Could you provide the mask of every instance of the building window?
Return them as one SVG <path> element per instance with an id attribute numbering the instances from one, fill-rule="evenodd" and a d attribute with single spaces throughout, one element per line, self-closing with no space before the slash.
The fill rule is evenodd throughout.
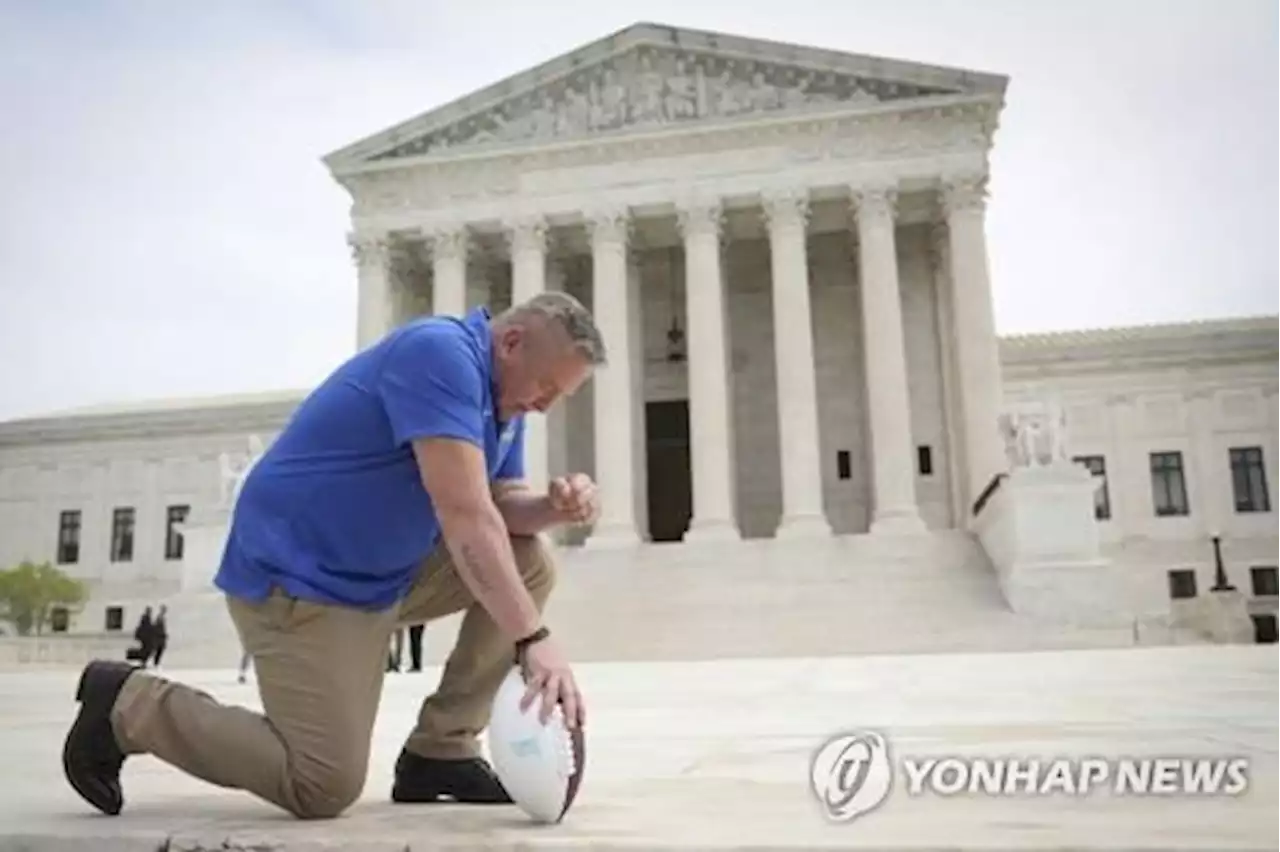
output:
<path id="1" fill-rule="evenodd" d="M 1276 567 L 1255 566 L 1250 568 L 1251 583 L 1252 591 L 1255 596 L 1277 596 L 1280 592 L 1280 583 L 1278 579 Z"/>
<path id="2" fill-rule="evenodd" d="M 849 450 L 839 450 L 837 453 L 837 475 L 839 480 L 847 480 L 851 478 L 851 456 Z"/>
<path id="3" fill-rule="evenodd" d="M 925 476 L 933 475 L 933 465 L 931 447 L 927 445 L 922 445 L 917 448 L 917 453 L 918 471 L 920 475 Z"/>
<path id="4" fill-rule="evenodd" d="M 112 523 L 111 550 L 110 558 L 112 562 L 124 562 L 131 561 L 133 557 L 134 544 L 135 510 L 131 507 L 120 507 L 113 510 Z"/>
<path id="5" fill-rule="evenodd" d="M 182 560 L 184 539 L 177 527 L 186 521 L 189 511 L 189 506 L 183 505 L 176 505 L 167 507 L 166 520 L 165 560 Z"/>
<path id="6" fill-rule="evenodd" d="M 59 564 L 73 564 L 78 562 L 80 543 L 81 523 L 82 515 L 80 510 L 70 510 L 60 512 L 57 551 L 57 560 Z"/>
<path id="7" fill-rule="evenodd" d="M 1170 595 L 1172 599 L 1187 599 L 1196 597 L 1197 593 L 1196 575 L 1194 569 L 1175 569 L 1168 572 L 1169 579 Z"/>
<path id="8" fill-rule="evenodd" d="M 1094 493 L 1095 513 L 1095 520 L 1108 520 L 1111 516 L 1109 498 L 1109 484 L 1106 477 L 1105 457 L 1101 455 L 1075 456 L 1074 461 L 1086 467 L 1093 476 L 1102 480 L 1100 485 Z"/>
<path id="9" fill-rule="evenodd" d="M 1240 513 L 1269 512 L 1270 507 L 1262 447 L 1257 447 L 1230 448 L 1229 456 L 1235 507 L 1236 511 Z"/>
<path id="10" fill-rule="evenodd" d="M 118 632 L 123 629 L 124 617 L 123 607 L 117 606 L 108 606 L 105 610 L 105 630 L 108 632 Z"/>
<path id="11" fill-rule="evenodd" d="M 61 606 L 53 606 L 50 611 L 50 630 L 54 633 L 68 633 L 70 618 L 69 610 L 65 607 Z"/>
<path id="12" fill-rule="evenodd" d="M 1182 453 L 1178 451 L 1150 453 L 1150 464 L 1153 498 L 1155 513 L 1158 517 L 1179 516 L 1187 516 L 1189 512 Z"/>

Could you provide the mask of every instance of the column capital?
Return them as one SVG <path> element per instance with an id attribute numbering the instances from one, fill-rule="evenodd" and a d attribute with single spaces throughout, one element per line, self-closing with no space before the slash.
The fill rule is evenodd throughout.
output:
<path id="1" fill-rule="evenodd" d="M 767 227 L 771 230 L 779 228 L 792 227 L 804 228 L 808 222 L 810 211 L 809 193 L 807 188 L 796 187 L 766 191 L 761 194 L 762 209 Z"/>
<path id="2" fill-rule="evenodd" d="M 720 236 L 724 217 L 722 202 L 717 199 L 686 199 L 678 204 L 677 215 L 677 226 L 681 234 L 686 238 L 701 235 Z"/>
<path id="3" fill-rule="evenodd" d="M 392 246 L 388 235 L 382 232 L 372 233 L 351 232 L 346 236 L 352 259 L 358 268 L 375 267 L 386 269 L 390 268 Z"/>
<path id="4" fill-rule="evenodd" d="M 852 203 L 857 220 L 866 222 L 883 221 L 892 222 L 897 213 L 898 191 L 896 183 L 890 182 L 869 182 L 851 186 L 850 190 Z"/>
<path id="5" fill-rule="evenodd" d="M 421 231 L 425 242 L 433 257 L 440 259 L 452 259 L 465 258 L 470 247 L 470 233 L 465 223 L 442 223 L 423 227 Z"/>
<path id="6" fill-rule="evenodd" d="M 944 176 L 942 180 L 941 197 L 944 214 L 949 218 L 960 213 L 982 213 L 985 209 L 987 193 L 987 175 L 978 173 L 957 173 Z"/>
<path id="7" fill-rule="evenodd" d="M 529 251 L 544 253 L 547 249 L 549 229 L 545 218 L 537 213 L 512 217 L 503 221 L 504 233 L 510 252 L 514 254 Z"/>
<path id="8" fill-rule="evenodd" d="M 607 205 L 583 211 L 586 220 L 588 232 L 594 244 L 625 246 L 630 235 L 631 225 L 630 210 L 624 205 Z"/>

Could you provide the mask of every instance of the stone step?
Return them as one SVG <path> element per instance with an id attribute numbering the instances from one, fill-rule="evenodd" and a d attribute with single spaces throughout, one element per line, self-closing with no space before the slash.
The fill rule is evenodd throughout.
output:
<path id="1" fill-rule="evenodd" d="M 558 582 L 546 614 L 575 661 L 669 660 L 1110 647 L 1134 644 L 1131 629 L 1079 629 L 1029 620 L 1010 612 L 999 591 L 994 573 L 979 544 L 968 534 L 947 532 L 912 537 L 842 536 L 811 540 L 756 540 L 698 545 L 646 545 L 625 550 L 557 548 Z M 211 594 L 170 598 L 172 634 L 167 662 L 174 667 L 234 666 L 241 652 L 222 599 Z M 452 647 L 461 617 L 457 615 L 428 625 L 424 644 L 428 662 L 440 663 Z"/>

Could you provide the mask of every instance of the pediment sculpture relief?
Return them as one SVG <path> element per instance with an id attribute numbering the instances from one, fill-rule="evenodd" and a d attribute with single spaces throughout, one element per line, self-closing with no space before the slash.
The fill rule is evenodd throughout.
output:
<path id="1" fill-rule="evenodd" d="M 820 105 L 873 103 L 949 93 L 942 89 L 760 61 L 645 47 L 587 68 L 513 98 L 496 107 L 432 131 L 376 157 L 380 160 L 441 152 L 455 147 L 557 140 L 626 129 L 656 128 L 680 123 L 800 109 Z"/>

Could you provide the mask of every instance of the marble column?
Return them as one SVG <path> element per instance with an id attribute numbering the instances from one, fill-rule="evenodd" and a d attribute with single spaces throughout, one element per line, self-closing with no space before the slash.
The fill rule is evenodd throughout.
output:
<path id="1" fill-rule="evenodd" d="M 385 234 L 370 234 L 354 233 L 347 237 L 357 269 L 358 282 L 356 349 L 364 349 L 376 342 L 392 327 L 394 320 L 393 286 L 391 263 L 391 243 Z"/>
<path id="2" fill-rule="evenodd" d="M 951 284 L 947 229 L 943 225 L 934 223 L 930 231 L 930 248 L 933 278 L 933 292 L 936 306 L 935 325 L 939 348 L 943 407 L 943 429 L 950 510 L 950 523 L 953 528 L 964 529 L 967 515 L 967 473 L 964 463 L 964 427 L 959 408 L 955 360 L 954 308 L 952 304 L 953 290 Z"/>
<path id="3" fill-rule="evenodd" d="M 638 535 L 644 542 L 649 538 L 646 420 L 645 368 L 643 290 L 643 269 L 640 252 L 634 246 L 628 254 L 628 306 L 629 340 L 633 348 L 630 359 L 633 396 L 632 416 L 633 476 L 633 495 Z"/>
<path id="4" fill-rule="evenodd" d="M 782 496 L 782 516 L 776 535 L 780 538 L 832 534 L 832 530 L 824 511 L 814 349 L 806 238 L 809 194 L 803 189 L 767 194 L 762 200 L 770 241 L 773 315 Z"/>
<path id="5" fill-rule="evenodd" d="M 1229 455 L 1225 448 L 1219 453 L 1214 429 L 1215 397 L 1212 390 L 1200 388 L 1186 393 L 1184 399 L 1187 408 L 1189 431 L 1188 451 L 1184 460 L 1184 479 L 1188 493 L 1188 505 L 1192 522 L 1202 536 L 1206 538 L 1225 530 L 1226 510 L 1233 506 L 1230 479 Z"/>
<path id="6" fill-rule="evenodd" d="M 1147 454 L 1135 440 L 1138 430 L 1138 409 L 1136 400 L 1131 394 L 1109 394 L 1105 399 L 1108 428 L 1108 445 L 1104 453 L 1112 527 L 1117 530 L 1137 531 L 1144 527 L 1151 516 L 1151 488 Z"/>
<path id="7" fill-rule="evenodd" d="M 467 312 L 467 263 L 469 236 L 464 225 L 436 227 L 426 235 L 432 256 L 433 292 L 433 314 L 460 316 Z"/>
<path id="8" fill-rule="evenodd" d="M 1002 377 L 988 268 L 985 233 L 985 176 L 952 176 L 943 181 L 942 200 L 948 230 L 951 267 L 956 364 L 960 387 L 959 398 L 963 421 L 968 476 L 966 518 L 971 516 L 973 502 L 996 475 L 1006 470 L 997 424 L 1002 396 Z"/>
<path id="9" fill-rule="evenodd" d="M 627 248 L 629 224 L 629 213 L 621 208 L 591 212 L 588 222 L 593 258 L 593 313 L 609 354 L 609 364 L 598 368 L 594 378 L 595 472 L 601 496 L 601 515 L 586 543 L 587 547 L 624 547 L 638 544 L 633 481 L 633 396 L 631 363 L 633 344 L 628 316 Z"/>
<path id="10" fill-rule="evenodd" d="M 1263 439 L 1264 465 L 1270 509 L 1272 513 L 1278 512 L 1277 502 L 1280 498 L 1280 482 L 1277 481 L 1278 475 L 1280 448 L 1280 410 L 1277 406 L 1277 386 L 1273 384 L 1263 388 L 1263 402 L 1267 413 L 1265 420 L 1267 424 Z"/>
<path id="11" fill-rule="evenodd" d="M 546 249 L 547 229 L 545 221 L 540 217 L 529 217 L 507 223 L 507 234 L 512 274 L 511 303 L 517 305 L 545 291 L 546 287 Z M 546 415 L 532 412 L 524 416 L 525 426 L 524 449 L 526 479 L 531 488 L 539 492 L 545 491 L 548 481 L 548 429 Z"/>
<path id="12" fill-rule="evenodd" d="M 718 202 L 687 203 L 678 213 L 678 225 L 684 240 L 686 271 L 686 310 L 688 329 L 688 369 L 693 513 L 684 541 L 729 540 L 740 538 L 734 513 L 731 426 L 732 408 L 728 385 L 727 326 L 720 251 L 722 209 Z"/>
<path id="13" fill-rule="evenodd" d="M 546 425 L 548 448 L 548 476 L 552 478 L 569 472 L 568 433 L 568 418 L 570 407 L 575 400 L 566 399 L 551 408 L 546 417 Z M 564 291 L 566 278 L 563 262 L 549 257 L 545 274 L 546 289 L 550 291 Z M 592 389 L 589 382 L 579 393 L 589 395 Z"/>
<path id="14" fill-rule="evenodd" d="M 895 227 L 897 194 L 893 186 L 854 187 L 853 196 L 858 235 L 866 377 L 873 477 L 874 508 L 870 528 L 871 533 L 914 533 L 925 529 L 916 503 L 915 474 L 904 333 L 896 249 Z"/>

